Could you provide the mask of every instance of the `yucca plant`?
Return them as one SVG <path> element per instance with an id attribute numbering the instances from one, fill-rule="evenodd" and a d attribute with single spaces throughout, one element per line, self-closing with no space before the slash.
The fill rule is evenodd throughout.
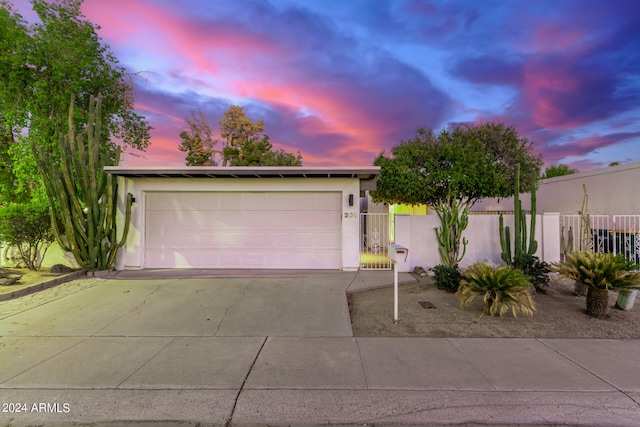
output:
<path id="1" fill-rule="evenodd" d="M 460 308 L 468 307 L 477 296 L 483 296 L 484 308 L 482 315 L 487 314 L 494 316 L 502 316 L 510 309 L 515 318 L 519 312 L 532 317 L 536 309 L 534 300 L 530 292 L 531 284 L 528 277 L 519 269 L 515 269 L 510 266 L 492 266 L 483 262 L 479 262 L 472 265 L 464 274 L 456 295 L 460 302 Z"/>
<path id="2" fill-rule="evenodd" d="M 623 256 L 589 251 L 579 251 L 566 254 L 566 259 L 564 263 L 555 262 L 551 264 L 551 270 L 588 287 L 586 302 L 588 315 L 599 318 L 604 318 L 608 316 L 609 305 L 608 290 L 621 291 L 629 291 L 635 289 L 640 289 L 640 272 L 634 271 L 639 269 L 640 265 L 634 263 Z"/>

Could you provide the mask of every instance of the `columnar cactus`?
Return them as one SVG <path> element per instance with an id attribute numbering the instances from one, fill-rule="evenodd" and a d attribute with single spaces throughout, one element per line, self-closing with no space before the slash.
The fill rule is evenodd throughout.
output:
<path id="1" fill-rule="evenodd" d="M 50 205 L 50 213 L 52 225 L 57 240 L 63 250 L 71 252 L 80 266 L 92 270 L 109 270 L 113 265 L 117 251 L 124 245 L 128 232 L 133 196 L 129 193 L 127 197 L 123 236 L 118 241 L 116 226 L 117 201 L 116 178 L 103 172 L 104 166 L 118 163 L 120 152 L 118 148 L 114 155 L 108 150 L 101 150 L 101 97 L 91 97 L 89 107 L 89 120 L 86 128 L 78 136 L 72 121 L 74 102 L 72 98 L 69 110 L 69 128 L 68 135 L 60 135 L 59 147 L 60 151 L 59 161 L 42 147 L 38 149 L 32 141 L 31 145 L 37 167 L 43 178 Z"/>
<path id="2" fill-rule="evenodd" d="M 579 212 L 580 218 L 580 247 L 579 249 L 583 251 L 592 249 L 592 237 L 590 223 L 590 216 L 587 212 L 588 197 L 587 188 L 585 184 L 583 184 L 583 190 L 584 194 L 582 208 Z"/>
<path id="3" fill-rule="evenodd" d="M 462 237 L 462 231 L 465 230 L 468 224 L 468 210 L 465 206 L 460 213 L 457 202 L 450 205 L 444 203 L 435 209 L 440 219 L 441 223 L 440 227 L 435 228 L 437 238 L 439 245 L 439 251 L 442 262 L 446 265 L 452 267 L 458 264 L 464 256 L 468 242 L 466 238 Z"/>
<path id="4" fill-rule="evenodd" d="M 517 163 L 515 171 L 514 194 L 514 250 L 512 258 L 511 245 L 511 238 L 509 226 L 505 228 L 502 213 L 499 218 L 499 224 L 500 242 L 502 250 L 501 257 L 504 262 L 510 265 L 522 255 L 535 255 L 538 245 L 535 239 L 536 211 L 536 183 L 532 180 L 531 193 L 531 215 L 529 235 L 529 242 L 527 248 L 527 235 L 526 212 L 522 210 L 521 203 L 519 196 L 520 186 L 520 165 Z"/>

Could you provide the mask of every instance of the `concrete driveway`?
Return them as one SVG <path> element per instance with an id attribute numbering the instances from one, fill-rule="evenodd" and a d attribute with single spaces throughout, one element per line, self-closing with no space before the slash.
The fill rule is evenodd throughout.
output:
<path id="1" fill-rule="evenodd" d="M 336 273 L 288 275 L 271 275 L 240 277 L 211 277 L 151 278 L 139 272 L 122 275 L 108 281 L 93 279 L 94 285 L 40 306 L 35 310 L 27 310 L 11 316 L 11 321 L 0 323 L 0 336 L 154 337 L 158 336 L 177 337 L 323 336 L 352 336 L 345 290 L 354 279 L 357 273 Z M 6 305 L 24 306 L 25 298 L 6 302 Z"/>
<path id="2" fill-rule="evenodd" d="M 236 272 L 215 272 L 216 277 L 205 271 L 147 271 L 118 274 L 115 278 L 79 280 L 18 299 L 0 303 L 0 419 L 2 425 L 64 425 L 80 423 L 124 426 L 134 422 L 188 423 L 201 425 L 378 424 L 527 424 L 636 425 L 640 415 L 640 378 L 636 370 L 620 370 L 631 360 L 640 359 L 640 341 L 585 340 L 377 338 L 352 338 L 345 291 L 391 283 L 392 272 L 248 272 L 239 278 Z M 410 275 L 402 275 L 400 280 L 412 280 Z"/>

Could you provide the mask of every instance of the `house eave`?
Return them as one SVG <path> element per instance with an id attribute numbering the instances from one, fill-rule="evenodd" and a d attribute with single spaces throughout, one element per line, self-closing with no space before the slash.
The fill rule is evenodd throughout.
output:
<path id="1" fill-rule="evenodd" d="M 375 166 L 359 167 L 241 167 L 225 167 L 203 166 L 181 167 L 109 166 L 104 168 L 105 172 L 118 176 L 130 178 L 231 178 L 239 179 L 252 178 L 356 178 L 362 181 L 375 180 L 381 168 Z"/>

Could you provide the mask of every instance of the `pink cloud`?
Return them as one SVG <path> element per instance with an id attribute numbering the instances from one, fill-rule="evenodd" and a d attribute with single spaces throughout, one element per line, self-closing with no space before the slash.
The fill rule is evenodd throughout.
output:
<path id="1" fill-rule="evenodd" d="M 536 29 L 530 41 L 530 47 L 537 52 L 556 50 L 568 51 L 576 49 L 584 49 L 584 44 L 590 33 L 584 28 L 576 30 L 567 27 L 566 22 L 563 26 L 551 23 L 542 22 L 536 25 Z"/>
<path id="2" fill-rule="evenodd" d="M 236 58 L 247 59 L 251 54 L 270 55 L 276 54 L 277 48 L 265 35 L 254 34 L 244 28 L 222 22 L 200 22 L 185 18 L 155 5 L 151 5 L 141 0 L 113 0 L 108 7 L 99 2 L 86 2 L 83 6 L 83 11 L 89 20 L 102 26 L 101 35 L 107 39 L 124 47 L 133 44 L 144 44 L 144 50 L 150 50 L 159 56 L 171 55 L 177 58 L 172 61 L 180 64 L 180 69 L 215 75 L 221 71 L 218 62 Z"/>

